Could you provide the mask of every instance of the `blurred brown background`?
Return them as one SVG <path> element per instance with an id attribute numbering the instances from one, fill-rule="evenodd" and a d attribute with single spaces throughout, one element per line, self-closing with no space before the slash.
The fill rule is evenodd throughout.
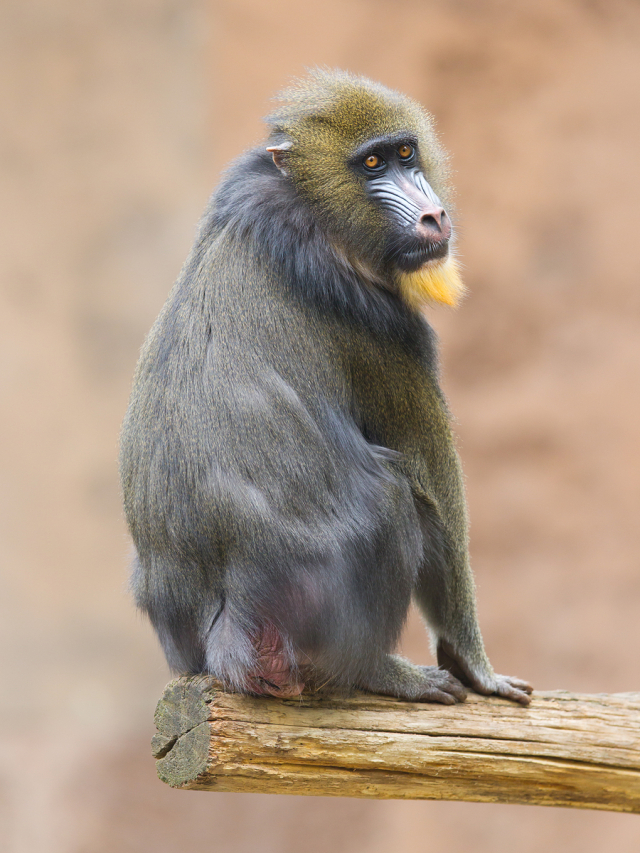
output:
<path id="1" fill-rule="evenodd" d="M 456 416 L 467 476 L 481 620 L 488 650 L 496 669 L 531 679 L 536 687 L 589 691 L 638 691 L 640 631 L 640 455 L 637 436 L 640 417 L 640 8 L 634 0 L 396 0 L 327 0 L 320 4 L 293 4 L 284 0 L 4 0 L 0 9 L 0 135 L 2 483 L 0 525 L 1 584 L 0 849 L 18 853 L 87 853 L 164 851 L 431 851 L 635 851 L 640 850 L 640 821 L 634 816 L 523 807 L 419 802 L 373 802 L 175 792 L 158 782 L 149 750 L 153 708 L 169 675 L 148 624 L 134 613 L 126 588 L 127 539 L 120 511 L 116 468 L 117 436 L 139 347 L 190 247 L 196 221 L 225 161 L 260 138 L 270 97 L 304 67 L 322 63 L 363 73 L 413 95 L 434 112 L 456 172 L 459 234 L 470 297 L 458 312 L 433 311 L 443 344 L 445 385 Z M 414 616 L 404 646 L 416 660 L 429 661 L 426 639 Z"/>

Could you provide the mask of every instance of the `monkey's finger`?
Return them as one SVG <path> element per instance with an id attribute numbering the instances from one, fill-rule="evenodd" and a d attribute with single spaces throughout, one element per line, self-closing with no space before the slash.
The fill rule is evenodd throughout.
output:
<path id="1" fill-rule="evenodd" d="M 528 694 L 518 690 L 513 689 L 503 695 L 507 698 L 515 701 L 524 706 L 528 706 L 531 702 L 531 696 Z"/>
<path id="2" fill-rule="evenodd" d="M 418 701 L 433 702 L 450 705 L 464 701 L 464 698 L 458 698 L 452 694 L 435 688 L 432 688 L 424 692 L 425 693 L 420 696 Z"/>
<path id="3" fill-rule="evenodd" d="M 513 687 L 526 693 L 530 695 L 533 691 L 533 687 L 529 684 L 525 682 L 515 679 L 508 679 Z"/>
<path id="4" fill-rule="evenodd" d="M 526 706 L 530 704 L 531 700 L 530 694 L 533 689 L 530 685 L 517 679 L 512 679 L 504 677 L 497 677 L 497 682 L 495 694 L 519 703 Z M 519 685 L 523 685 L 521 688 Z"/>
<path id="5" fill-rule="evenodd" d="M 518 678 L 513 677 L 509 676 L 496 676 L 498 679 L 508 683 L 513 687 L 526 693 L 531 694 L 533 691 L 533 687 L 527 682 Z"/>
<path id="6" fill-rule="evenodd" d="M 452 678 L 452 683 L 436 688 L 438 692 L 442 692 L 452 696 L 456 702 L 465 702 L 468 692 L 465 686 L 456 680 L 454 684 Z"/>

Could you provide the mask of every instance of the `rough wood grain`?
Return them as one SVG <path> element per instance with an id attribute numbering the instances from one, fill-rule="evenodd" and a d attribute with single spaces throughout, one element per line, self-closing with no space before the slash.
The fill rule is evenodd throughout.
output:
<path id="1" fill-rule="evenodd" d="M 155 713 L 158 732 L 152 744 L 160 779 L 175 787 L 201 790 L 382 798 L 433 799 L 537 804 L 640 812 L 640 693 L 581 695 L 560 691 L 536 692 L 528 709 L 503 700 L 470 694 L 465 704 L 453 706 L 405 702 L 369 694 L 308 696 L 293 700 L 248 697 L 224 692 L 212 678 L 179 678 L 168 685 Z"/>

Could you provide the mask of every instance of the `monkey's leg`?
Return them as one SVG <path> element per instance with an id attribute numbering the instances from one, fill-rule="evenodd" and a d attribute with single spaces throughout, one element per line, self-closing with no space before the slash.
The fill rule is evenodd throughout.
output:
<path id="1" fill-rule="evenodd" d="M 467 691 L 461 682 L 449 672 L 436 666 L 421 666 L 413 664 L 399 656 L 388 654 L 371 676 L 361 680 L 358 686 L 371 692 L 392 696 L 409 701 L 420 701 L 439 702 L 445 704 L 454 704 L 465 700 Z"/>

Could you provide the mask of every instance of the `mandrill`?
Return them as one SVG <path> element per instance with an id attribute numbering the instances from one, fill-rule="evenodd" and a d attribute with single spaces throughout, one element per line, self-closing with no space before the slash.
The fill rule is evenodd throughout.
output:
<path id="1" fill-rule="evenodd" d="M 446 160 L 434 134 L 431 119 L 417 103 L 374 82 L 343 72 L 315 71 L 282 94 L 282 107 L 267 119 L 271 130 L 267 145 L 247 152 L 230 166 L 203 216 L 192 251 L 144 345 L 121 437 L 121 473 L 126 516 L 136 549 L 131 585 L 137 605 L 149 615 L 171 667 L 181 673 L 211 673 L 234 691 L 287 698 L 325 684 L 447 704 L 464 700 L 467 688 L 529 704 L 531 687 L 520 679 L 495 674 L 485 652 L 476 613 L 474 583 L 469 561 L 464 488 L 446 403 L 439 385 L 435 336 L 421 310 L 432 302 L 455 304 L 464 289 L 451 251 L 452 225 L 444 205 L 448 196 Z M 413 596 L 428 625 L 439 666 L 418 666 L 394 654 Z"/>

